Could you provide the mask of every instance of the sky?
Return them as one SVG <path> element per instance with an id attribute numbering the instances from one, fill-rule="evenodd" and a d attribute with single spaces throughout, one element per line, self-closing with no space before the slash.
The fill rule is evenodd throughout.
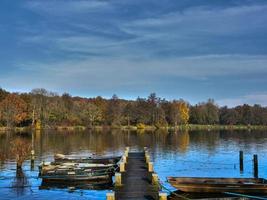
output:
<path id="1" fill-rule="evenodd" d="M 43 88 L 60 93 L 67 92 L 74 96 L 94 97 L 99 95 L 108 98 L 116 93 L 120 98 L 133 99 L 139 97 L 146 97 L 153 91 L 159 96 L 170 100 L 183 98 L 193 104 L 212 98 L 220 105 L 234 106 L 245 103 L 267 105 L 267 0 L 110 0 L 0 0 L 0 87 L 10 91 L 27 92 L 34 88 Z"/>

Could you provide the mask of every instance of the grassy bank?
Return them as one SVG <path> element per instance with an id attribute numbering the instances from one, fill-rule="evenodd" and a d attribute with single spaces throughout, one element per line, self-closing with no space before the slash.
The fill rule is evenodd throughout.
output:
<path id="1" fill-rule="evenodd" d="M 175 126 L 177 127 L 171 126 L 166 126 L 158 127 L 149 125 L 139 124 L 135 126 L 94 126 L 90 128 L 91 127 L 81 126 L 54 126 L 52 127 L 50 126 L 43 129 L 47 129 L 61 131 L 84 131 L 89 129 L 98 131 L 114 129 L 123 130 L 130 130 L 135 131 L 137 130 L 154 131 L 158 129 L 173 130 L 205 130 L 209 131 L 214 130 L 267 130 L 267 126 L 259 125 L 198 125 L 194 124 Z M 0 133 L 3 133 L 8 131 L 23 132 L 27 131 L 31 131 L 33 129 L 30 127 L 16 127 L 14 128 L 0 127 Z"/>
<path id="2" fill-rule="evenodd" d="M 202 125 L 191 124 L 187 125 L 184 125 L 176 127 L 176 129 L 181 130 L 208 130 L 206 131 L 213 130 L 267 130 L 267 126 L 261 125 Z M 170 129 L 175 129 L 175 127 L 170 127 Z"/>
<path id="3" fill-rule="evenodd" d="M 0 133 L 3 133 L 8 131 L 23 132 L 30 131 L 31 129 L 31 127 L 16 127 L 12 128 L 6 127 L 0 127 Z"/>

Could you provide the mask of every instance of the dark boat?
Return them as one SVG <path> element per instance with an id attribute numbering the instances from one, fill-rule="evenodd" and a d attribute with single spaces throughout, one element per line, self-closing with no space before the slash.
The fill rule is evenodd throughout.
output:
<path id="1" fill-rule="evenodd" d="M 197 193 L 220 193 L 227 192 L 244 193 L 248 194 L 267 193 L 267 181 L 266 179 L 258 178 L 259 179 L 253 178 L 207 178 L 185 177 L 168 177 L 168 182 L 174 187 L 179 190 L 184 192 Z"/>
<path id="2" fill-rule="evenodd" d="M 82 175 L 88 176 L 88 173 L 90 173 L 94 176 L 96 172 L 104 174 L 114 175 L 117 165 L 111 164 L 105 164 L 85 163 L 60 163 L 60 164 L 52 162 L 43 162 L 39 167 L 39 173 L 40 177 L 44 178 L 45 177 L 52 174 L 57 175 L 63 175 L 73 177 L 72 174 L 73 172 L 76 175 Z M 80 178 L 77 176 L 77 180 L 78 179 Z M 68 173 L 68 172 L 72 172 L 72 173 Z"/>
<path id="3" fill-rule="evenodd" d="M 108 172 L 107 170 L 95 170 L 91 169 L 73 168 L 64 169 L 60 168 L 52 168 L 49 170 L 44 170 L 39 173 L 39 177 L 43 179 L 44 182 L 87 182 L 89 183 L 93 181 L 94 182 L 106 180 L 104 181 L 112 181 L 112 172 Z"/>
<path id="4" fill-rule="evenodd" d="M 55 162 L 65 162 L 82 163 L 91 163 L 108 164 L 116 164 L 120 161 L 121 157 L 88 157 L 68 157 L 62 154 L 57 154 L 54 156 Z"/>

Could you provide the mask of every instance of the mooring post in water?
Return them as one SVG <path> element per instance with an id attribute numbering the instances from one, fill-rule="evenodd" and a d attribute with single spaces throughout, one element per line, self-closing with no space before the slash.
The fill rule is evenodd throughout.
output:
<path id="1" fill-rule="evenodd" d="M 156 173 L 153 173 L 152 176 L 152 184 L 155 185 L 159 185 L 159 181 L 158 176 Z"/>
<path id="2" fill-rule="evenodd" d="M 149 172 L 153 172 L 154 171 L 153 166 L 153 162 L 149 162 L 148 165 L 148 170 Z"/>
<path id="3" fill-rule="evenodd" d="M 106 200 L 115 200 L 115 193 L 113 192 L 108 192 L 106 195 Z"/>
<path id="4" fill-rule="evenodd" d="M 122 184 L 122 180 L 121 173 L 115 173 L 115 186 L 121 186 Z"/>
<path id="5" fill-rule="evenodd" d="M 254 171 L 254 177 L 257 178 L 258 178 L 258 157 L 255 153 L 253 156 Z"/>
<path id="6" fill-rule="evenodd" d="M 35 152 L 34 150 L 31 150 L 31 157 L 30 155 L 31 161 L 31 170 L 35 169 L 34 168 Z"/>
<path id="7" fill-rule="evenodd" d="M 159 200 L 167 200 L 167 193 L 163 192 L 160 191 L 159 194 Z"/>
<path id="8" fill-rule="evenodd" d="M 240 171 L 242 174 L 244 170 L 243 159 L 243 151 L 239 151 L 239 161 Z"/>

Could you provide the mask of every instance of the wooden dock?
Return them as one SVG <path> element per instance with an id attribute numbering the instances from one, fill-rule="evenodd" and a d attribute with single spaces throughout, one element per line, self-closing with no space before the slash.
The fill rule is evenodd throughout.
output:
<path id="1" fill-rule="evenodd" d="M 133 199 L 138 200 L 161 200 L 167 199 L 167 194 L 160 194 L 160 188 L 158 184 L 158 179 L 157 175 L 153 171 L 153 163 L 150 162 L 150 158 L 147 151 L 139 152 L 126 152 L 126 156 L 125 154 L 124 161 L 120 165 L 120 173 L 116 173 L 115 178 L 115 184 L 114 193 L 109 196 L 107 195 L 107 199 L 114 200 L 112 199 L 119 200 Z M 159 196 L 164 196 L 162 197 Z"/>

